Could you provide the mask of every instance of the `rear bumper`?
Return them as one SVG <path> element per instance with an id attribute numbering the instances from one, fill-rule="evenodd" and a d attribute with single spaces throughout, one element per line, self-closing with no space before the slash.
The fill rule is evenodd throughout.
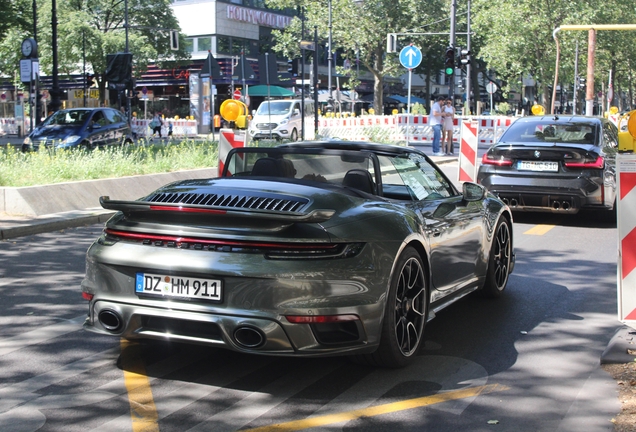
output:
<path id="1" fill-rule="evenodd" d="M 284 318 L 278 319 L 237 314 L 222 314 L 206 312 L 181 311 L 169 308 L 160 308 L 110 300 L 99 300 L 91 302 L 89 315 L 83 326 L 85 330 L 95 333 L 132 339 L 149 339 L 187 343 L 211 346 L 247 353 L 286 356 L 328 356 L 370 352 L 376 350 L 376 345 L 368 343 L 368 339 L 361 321 L 352 321 L 340 329 L 318 325 L 296 324 L 287 323 Z M 334 343 L 329 338 L 337 337 L 344 335 L 350 337 L 347 341 L 340 340 Z"/>
<path id="2" fill-rule="evenodd" d="M 249 133 L 252 139 L 269 139 L 270 137 L 274 139 L 284 139 L 290 137 L 290 133 L 286 130 L 282 131 L 278 130 L 272 130 L 270 135 L 270 130 L 250 130 Z"/>
<path id="3" fill-rule="evenodd" d="M 567 213 L 575 213 L 584 208 L 610 209 L 606 202 L 602 177 L 595 176 L 566 178 L 561 179 L 552 177 L 515 177 L 496 174 L 487 175 L 480 173 L 478 181 L 494 194 L 504 201 L 514 211 L 529 211 Z"/>

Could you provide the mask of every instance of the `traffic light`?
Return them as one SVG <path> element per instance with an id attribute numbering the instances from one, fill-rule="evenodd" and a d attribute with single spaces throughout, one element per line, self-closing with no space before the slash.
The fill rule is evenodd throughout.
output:
<path id="1" fill-rule="evenodd" d="M 89 88 L 93 86 L 94 82 L 94 75 L 87 73 L 85 75 L 85 79 L 86 87 Z"/>
<path id="2" fill-rule="evenodd" d="M 445 64 L 444 62 L 445 71 L 446 75 L 452 75 L 454 74 L 455 64 L 455 48 L 451 47 L 446 48 L 445 57 Z"/>
<path id="3" fill-rule="evenodd" d="M 171 50 L 179 51 L 179 38 L 178 31 L 174 30 L 170 30 L 170 46 Z"/>
<path id="4" fill-rule="evenodd" d="M 470 64 L 471 60 L 470 55 L 471 57 L 471 53 L 468 49 L 464 48 L 460 50 L 459 67 L 461 67 Z"/>
<path id="5" fill-rule="evenodd" d="M 579 89 L 584 88 L 586 84 L 586 79 L 579 76 L 577 76 L 576 79 L 576 88 Z"/>
<path id="6" fill-rule="evenodd" d="M 292 78 L 298 76 L 298 62 L 294 59 L 289 59 L 288 62 L 288 72 L 291 74 Z"/>
<path id="7" fill-rule="evenodd" d="M 389 33 L 388 35 L 387 33 L 387 47 L 386 49 L 387 53 L 395 53 L 397 50 L 397 35 L 393 33 Z"/>

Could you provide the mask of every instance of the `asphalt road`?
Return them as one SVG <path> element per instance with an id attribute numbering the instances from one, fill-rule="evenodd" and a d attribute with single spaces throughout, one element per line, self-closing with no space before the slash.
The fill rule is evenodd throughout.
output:
<path id="1" fill-rule="evenodd" d="M 426 345 L 412 366 L 396 371 L 357 366 L 345 358 L 317 359 L 296 359 L 250 356 L 197 346 L 127 343 L 114 338 L 89 334 L 80 328 L 86 313 L 86 302 L 81 299 L 79 285 L 83 276 L 85 250 L 102 229 L 100 225 L 70 229 L 0 242 L 0 431 L 133 431 L 142 427 L 160 431 L 265 430 L 311 430 L 547 431 L 611 431 L 610 419 L 619 411 L 615 382 L 599 366 L 599 357 L 620 324 L 616 317 L 617 228 L 600 221 L 594 213 L 569 217 L 542 215 L 516 215 L 514 232 L 518 262 L 503 298 L 493 301 L 471 295 L 439 313 L 426 327 Z M 453 165 L 444 168 L 452 176 Z"/>

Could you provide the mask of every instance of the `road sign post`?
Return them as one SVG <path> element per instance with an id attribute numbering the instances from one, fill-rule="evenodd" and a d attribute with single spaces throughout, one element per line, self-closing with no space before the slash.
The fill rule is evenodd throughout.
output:
<path id="1" fill-rule="evenodd" d="M 400 63 L 409 70 L 408 79 L 408 86 L 407 109 L 407 145 L 409 144 L 410 138 L 410 129 L 411 117 L 410 113 L 411 101 L 411 92 L 412 70 L 413 69 L 419 66 L 422 60 L 422 54 L 419 48 L 411 44 L 411 45 L 404 47 L 399 53 Z"/>

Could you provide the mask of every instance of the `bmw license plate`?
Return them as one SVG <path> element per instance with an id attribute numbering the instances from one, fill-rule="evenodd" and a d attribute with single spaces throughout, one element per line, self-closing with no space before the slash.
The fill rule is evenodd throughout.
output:
<path id="1" fill-rule="evenodd" d="M 145 273 L 136 273 L 135 292 L 139 294 L 170 297 L 196 299 L 215 301 L 221 301 L 222 297 L 222 285 L 220 280 L 203 279 Z"/>
<path id="2" fill-rule="evenodd" d="M 518 170 L 537 171 L 558 172 L 559 167 L 558 166 L 558 162 L 548 161 L 519 161 L 517 167 Z"/>

